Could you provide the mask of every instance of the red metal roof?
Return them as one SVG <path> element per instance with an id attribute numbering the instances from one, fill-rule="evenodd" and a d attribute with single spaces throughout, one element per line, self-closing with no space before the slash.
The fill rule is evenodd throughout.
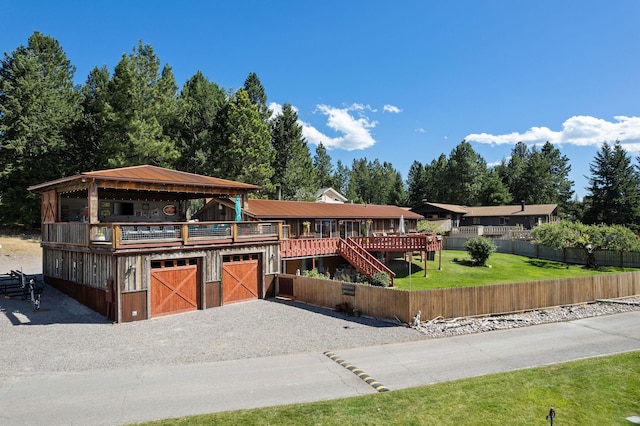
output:
<path id="1" fill-rule="evenodd" d="M 229 180 L 168 169 L 151 165 L 136 166 L 80 173 L 80 174 L 32 186 L 28 189 L 32 191 L 54 186 L 61 184 L 79 180 L 94 179 L 104 181 L 115 181 L 136 182 L 154 184 L 170 184 L 192 186 L 215 188 L 229 188 L 247 190 L 258 190 L 259 186 Z"/>
<path id="2" fill-rule="evenodd" d="M 245 209 L 247 213 L 259 219 L 315 218 L 350 219 L 379 219 L 383 218 L 387 219 L 397 219 L 402 215 L 406 219 L 423 219 L 423 216 L 412 212 L 397 206 L 362 204 L 351 204 L 311 202 L 253 199 L 249 199 Z"/>

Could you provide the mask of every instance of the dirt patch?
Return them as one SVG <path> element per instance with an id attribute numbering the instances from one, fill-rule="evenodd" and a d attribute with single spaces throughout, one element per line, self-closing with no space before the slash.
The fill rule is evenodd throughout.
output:
<path id="1" fill-rule="evenodd" d="M 21 235 L 14 235 L 0 234 L 0 274 L 5 274 L 13 270 L 21 270 L 26 273 L 33 274 L 37 274 L 42 272 L 42 250 L 40 244 L 40 236 L 23 234 Z"/>
<path id="2" fill-rule="evenodd" d="M 0 234 L 0 255 L 9 256 L 41 256 L 40 238 L 39 236 L 31 235 L 4 235 Z"/>

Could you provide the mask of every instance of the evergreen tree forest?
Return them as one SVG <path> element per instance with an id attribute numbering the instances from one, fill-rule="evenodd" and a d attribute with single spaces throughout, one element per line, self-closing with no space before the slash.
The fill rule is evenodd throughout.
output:
<path id="1" fill-rule="evenodd" d="M 87 171 L 148 164 L 259 185 L 262 189 L 257 197 L 293 200 L 314 200 L 317 189 L 332 187 L 356 203 L 390 204 L 415 207 L 426 201 L 470 206 L 487 205 L 557 203 L 564 218 L 594 223 L 637 225 L 640 217 L 640 174 L 620 144 L 604 144 L 591 166 L 589 193 L 584 202 L 573 199 L 573 182 L 569 180 L 570 160 L 549 142 L 538 148 L 517 142 L 506 160 L 492 168 L 464 139 L 447 155 L 443 153 L 429 163 L 413 162 L 405 180 L 392 164 L 380 159 L 355 158 L 351 164 L 335 163 L 322 143 L 312 148 L 304 138 L 295 108 L 286 102 L 277 115 L 269 110 L 266 91 L 257 74 L 249 73 L 240 89 L 232 90 L 220 86 L 198 70 L 180 88 L 169 65 L 163 64 L 150 45 L 140 42 L 120 58 L 113 70 L 96 66 L 91 70 L 82 84 L 75 84 L 75 68 L 56 39 L 35 31 L 26 42 L 3 56 L 0 62 L 0 223 L 38 226 L 40 218 L 40 196 L 27 192 L 29 186 Z M 415 153 L 416 158 L 435 155 L 430 153 Z"/>

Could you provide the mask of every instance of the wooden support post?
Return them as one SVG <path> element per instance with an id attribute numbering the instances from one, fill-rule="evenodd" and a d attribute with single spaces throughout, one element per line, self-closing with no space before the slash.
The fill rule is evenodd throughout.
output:
<path id="1" fill-rule="evenodd" d="M 187 244 L 189 237 L 189 227 L 187 223 L 183 223 L 182 226 L 181 232 L 182 236 L 182 244 L 185 245 Z"/>
<path id="2" fill-rule="evenodd" d="M 428 255 L 424 256 L 424 277 L 427 277 L 428 259 Z M 421 251 L 421 255 L 422 257 L 422 253 Z"/>

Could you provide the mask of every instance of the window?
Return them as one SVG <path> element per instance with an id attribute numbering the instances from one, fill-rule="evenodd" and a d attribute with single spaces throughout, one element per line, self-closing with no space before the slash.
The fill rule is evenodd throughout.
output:
<path id="1" fill-rule="evenodd" d="M 473 225 L 480 225 L 481 223 L 480 218 L 478 217 L 474 217 L 473 220 Z"/>

